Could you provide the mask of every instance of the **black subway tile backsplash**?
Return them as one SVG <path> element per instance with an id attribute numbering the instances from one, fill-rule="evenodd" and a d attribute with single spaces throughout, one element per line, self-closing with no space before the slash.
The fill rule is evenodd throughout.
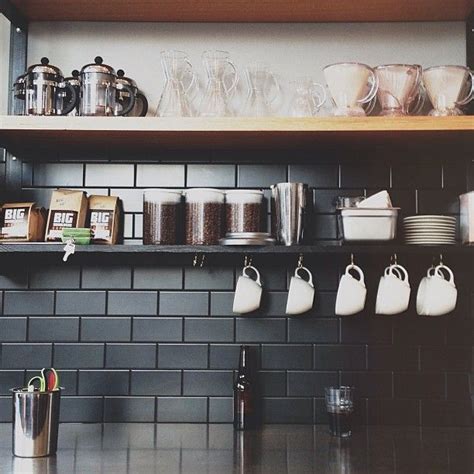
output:
<path id="1" fill-rule="evenodd" d="M 241 344 L 250 344 L 256 367 L 254 375 L 263 421 L 270 423 L 327 423 L 323 387 L 342 383 L 355 386 L 357 395 L 355 420 L 357 424 L 470 425 L 472 418 L 471 396 L 473 291 L 470 265 L 454 256 L 448 262 L 455 272 L 459 293 L 457 310 L 448 317 L 423 318 L 416 315 L 413 303 L 407 313 L 393 318 L 374 315 L 376 285 L 385 265 L 378 256 L 370 257 L 355 255 L 366 276 L 368 298 L 365 311 L 359 315 L 336 318 L 334 308 L 339 277 L 350 256 L 306 255 L 304 263 L 312 271 L 316 287 L 315 307 L 306 314 L 293 317 L 285 315 L 288 283 L 295 270 L 296 260 L 253 258 L 261 274 L 264 289 L 261 309 L 250 315 L 235 315 L 232 310 L 235 280 L 241 274 L 243 262 L 210 256 L 202 269 L 167 261 L 137 261 L 135 265 L 89 262 L 81 266 L 72 259 L 67 264 L 41 265 L 33 264 L 4 269 L 0 278 L 0 368 L 0 421 L 11 420 L 10 387 L 22 385 L 42 367 L 56 366 L 64 386 L 61 420 L 68 422 L 232 422 L 232 389 Z M 188 187 L 249 188 L 264 189 L 266 210 L 270 212 L 270 185 L 287 180 L 305 182 L 312 188 L 315 215 L 307 240 L 335 242 L 338 237 L 334 199 L 341 195 L 366 195 L 388 188 L 394 204 L 402 207 L 402 214 L 459 212 L 458 195 L 466 191 L 466 166 L 455 166 L 441 156 L 414 166 L 409 150 L 402 161 L 376 150 L 363 154 L 358 150 L 343 152 L 322 164 L 314 162 L 311 153 L 299 155 L 272 152 L 273 161 L 262 165 L 260 150 L 244 156 L 237 152 L 196 153 L 189 159 L 180 155 L 177 163 L 164 156 L 126 156 L 78 157 L 57 163 L 23 161 L 23 198 L 48 207 L 52 187 L 71 186 L 93 193 L 119 195 L 124 202 L 126 238 L 138 244 L 142 237 L 143 188 L 162 187 L 182 189 Z M 432 257 L 398 257 L 409 271 L 413 294 Z M 167 441 L 157 432 L 161 444 Z"/>

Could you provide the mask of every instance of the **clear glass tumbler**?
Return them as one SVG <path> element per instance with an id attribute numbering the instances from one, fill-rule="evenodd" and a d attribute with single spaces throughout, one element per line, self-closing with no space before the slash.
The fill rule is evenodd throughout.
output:
<path id="1" fill-rule="evenodd" d="M 329 419 L 329 429 L 332 436 L 344 438 L 350 437 L 352 433 L 353 397 L 354 393 L 354 387 L 342 386 L 340 387 L 329 387 L 325 388 L 326 407 Z"/>

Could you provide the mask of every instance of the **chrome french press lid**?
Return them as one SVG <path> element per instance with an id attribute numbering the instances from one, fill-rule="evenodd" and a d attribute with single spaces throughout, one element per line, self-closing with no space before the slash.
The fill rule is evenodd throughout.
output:
<path id="1" fill-rule="evenodd" d="M 72 86 L 76 87 L 80 87 L 80 81 L 79 74 L 80 74 L 78 70 L 73 70 L 70 77 L 65 78 L 64 81 L 70 83 Z"/>
<path id="2" fill-rule="evenodd" d="M 63 80 L 63 75 L 61 70 L 57 67 L 53 65 L 49 64 L 49 59 L 46 57 L 42 57 L 40 63 L 32 65 L 27 69 L 27 75 L 35 77 L 43 77 L 60 82 Z"/>
<path id="3" fill-rule="evenodd" d="M 138 87 L 136 81 L 129 77 L 125 76 L 125 72 L 122 68 L 117 71 L 117 84 L 122 84 L 130 86 L 134 91 L 138 91 Z"/>
<path id="4" fill-rule="evenodd" d="M 99 56 L 94 58 L 94 63 L 86 64 L 88 65 L 83 66 L 80 72 L 81 75 L 90 74 L 104 74 L 109 75 L 116 76 L 115 69 L 110 66 L 103 63 L 103 58 Z"/>

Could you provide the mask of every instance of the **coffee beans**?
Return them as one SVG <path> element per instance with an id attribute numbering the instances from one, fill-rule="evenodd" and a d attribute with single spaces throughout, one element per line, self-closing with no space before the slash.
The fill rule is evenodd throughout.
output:
<path id="1" fill-rule="evenodd" d="M 226 203 L 226 232 L 230 233 L 243 232 L 260 232 L 261 228 L 261 204 L 257 203 Z"/>
<path id="2" fill-rule="evenodd" d="M 185 233 L 185 242 L 189 245 L 215 245 L 219 243 L 219 239 L 223 236 L 223 216 L 224 206 L 222 203 L 208 202 L 192 202 L 186 204 Z"/>
<path id="3" fill-rule="evenodd" d="M 179 218 L 179 204 L 166 204 L 148 203 L 144 202 L 143 230 L 143 244 L 155 244 L 170 245 L 178 243 L 178 237 L 177 233 Z"/>

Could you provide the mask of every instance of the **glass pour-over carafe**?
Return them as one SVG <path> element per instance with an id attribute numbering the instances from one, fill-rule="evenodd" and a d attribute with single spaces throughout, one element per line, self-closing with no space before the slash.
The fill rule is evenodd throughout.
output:
<path id="1" fill-rule="evenodd" d="M 201 103 L 199 110 L 200 116 L 207 117 L 222 117 L 234 115 L 230 102 L 232 95 L 235 90 L 238 80 L 238 76 L 236 67 L 230 59 L 229 53 L 225 51 L 212 50 L 210 51 L 205 51 L 202 56 L 203 63 L 207 73 L 207 85 Z"/>
<path id="2" fill-rule="evenodd" d="M 280 86 L 275 76 L 268 68 L 265 64 L 257 62 L 250 65 L 245 69 L 248 85 L 248 94 L 241 113 L 242 116 L 253 117 L 259 117 L 270 116 L 274 114 L 273 104 L 280 94 Z"/>
<path id="3" fill-rule="evenodd" d="M 192 103 L 197 87 L 196 76 L 186 53 L 178 50 L 167 50 L 161 52 L 161 62 L 165 77 L 165 85 L 159 101 L 156 116 L 163 117 L 190 117 L 195 115 Z"/>
<path id="4" fill-rule="evenodd" d="M 293 117 L 309 117 L 317 115 L 320 109 L 326 100 L 326 92 L 324 86 L 314 80 L 310 77 L 301 77 L 289 82 L 292 89 L 292 94 L 289 105 L 288 114 Z"/>

